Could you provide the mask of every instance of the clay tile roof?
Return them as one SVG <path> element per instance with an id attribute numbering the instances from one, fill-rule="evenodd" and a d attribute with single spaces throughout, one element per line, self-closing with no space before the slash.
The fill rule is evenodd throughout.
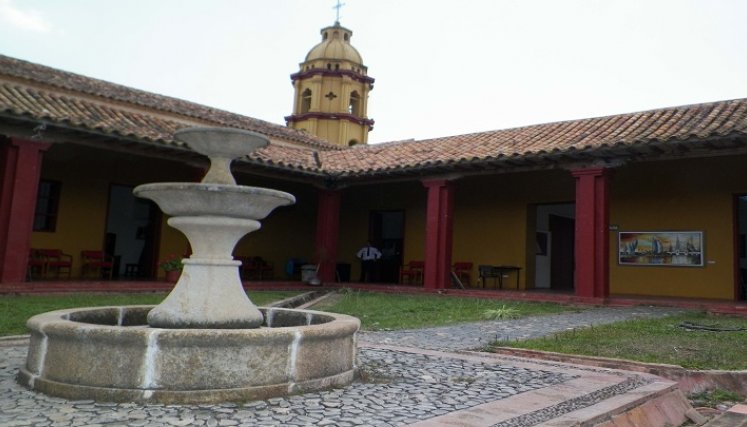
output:
<path id="1" fill-rule="evenodd" d="M 11 77 L 0 80 L 0 111 L 26 116 L 33 119 L 62 123 L 117 135 L 142 139 L 150 142 L 171 143 L 173 131 L 179 128 L 198 124 L 231 127 L 260 132 L 270 137 L 318 150 L 336 150 L 340 148 L 318 137 L 280 125 L 174 98 L 143 91 L 0 55 L 0 76 Z"/>
<path id="2" fill-rule="evenodd" d="M 251 154 L 248 159 L 255 162 L 269 166 L 274 166 L 309 172 L 322 173 L 318 159 L 317 151 L 296 147 L 271 144 Z"/>
<path id="3" fill-rule="evenodd" d="M 371 174 L 396 170 L 418 169 L 424 167 L 486 161 L 495 159 L 629 146 L 641 144 L 682 142 L 697 139 L 732 136 L 747 136 L 747 99 L 734 100 L 667 108 L 628 114 L 543 124 L 510 129 L 483 132 L 415 141 L 403 141 L 367 146 L 357 146 L 347 150 L 320 153 L 324 171 L 340 175 Z"/>
<path id="4" fill-rule="evenodd" d="M 190 126 L 225 126 L 256 131 L 269 136 L 274 141 L 245 160 L 276 169 L 326 176 L 330 178 L 364 176 L 395 172 L 414 173 L 424 169 L 436 170 L 457 165 L 480 165 L 503 159 L 530 159 L 569 153 L 586 153 L 602 150 L 654 145 L 663 146 L 683 143 L 696 148 L 713 138 L 747 137 L 747 99 L 741 99 L 667 108 L 627 114 L 544 124 L 416 141 L 410 140 L 347 148 L 335 146 L 320 138 L 279 125 L 176 99 L 114 84 L 0 55 L 0 115 L 67 126 L 79 130 L 126 137 L 134 141 L 174 146 L 173 131 Z"/>

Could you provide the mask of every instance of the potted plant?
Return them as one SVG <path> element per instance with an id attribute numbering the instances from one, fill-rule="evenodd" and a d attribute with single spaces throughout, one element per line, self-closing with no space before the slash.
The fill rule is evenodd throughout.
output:
<path id="1" fill-rule="evenodd" d="M 180 276 L 183 266 L 181 258 L 174 255 L 169 255 L 166 259 L 159 264 L 161 268 L 165 271 L 165 280 L 169 282 L 176 282 Z"/>

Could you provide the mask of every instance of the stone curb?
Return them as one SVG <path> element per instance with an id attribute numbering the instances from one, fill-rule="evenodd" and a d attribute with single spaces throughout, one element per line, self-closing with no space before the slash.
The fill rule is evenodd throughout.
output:
<path id="1" fill-rule="evenodd" d="M 578 355 L 570 355 L 561 353 L 504 347 L 498 347 L 493 350 L 497 354 L 555 361 L 572 364 L 577 364 L 647 373 L 678 382 L 679 389 L 686 393 L 696 393 L 711 389 L 721 389 L 744 395 L 747 395 L 747 370 L 734 371 L 718 370 L 690 370 L 677 365 L 647 363 L 620 359 Z"/>
<path id="2" fill-rule="evenodd" d="M 544 423 L 539 424 L 534 427 L 616 427 L 623 425 L 622 420 L 626 419 L 637 427 L 669 426 L 682 424 L 688 418 L 685 414 L 690 406 L 683 394 L 677 388 L 675 384 L 666 381 L 652 383 L 611 398 L 596 404 L 565 415 Z"/>

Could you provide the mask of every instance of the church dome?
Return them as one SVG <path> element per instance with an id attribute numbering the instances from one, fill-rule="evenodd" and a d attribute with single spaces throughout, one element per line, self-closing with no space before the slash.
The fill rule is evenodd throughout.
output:
<path id="1" fill-rule="evenodd" d="M 321 30 L 322 38 L 322 42 L 313 47 L 306 56 L 305 62 L 317 60 L 342 60 L 351 62 L 362 65 L 363 63 L 361 56 L 357 50 L 349 43 L 352 36 L 352 31 L 343 27 L 337 21 L 334 26 L 327 27 Z"/>

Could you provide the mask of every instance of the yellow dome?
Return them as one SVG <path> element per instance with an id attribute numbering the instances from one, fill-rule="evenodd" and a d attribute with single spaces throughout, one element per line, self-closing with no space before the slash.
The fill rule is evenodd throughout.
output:
<path id="1" fill-rule="evenodd" d="M 313 47 L 306 56 L 305 62 L 322 59 L 327 60 L 343 60 L 352 62 L 361 65 L 363 64 L 361 56 L 357 50 L 349 43 L 352 36 L 352 31 L 341 26 L 337 21 L 333 26 L 327 27 L 321 30 L 322 38 L 322 42 Z"/>

